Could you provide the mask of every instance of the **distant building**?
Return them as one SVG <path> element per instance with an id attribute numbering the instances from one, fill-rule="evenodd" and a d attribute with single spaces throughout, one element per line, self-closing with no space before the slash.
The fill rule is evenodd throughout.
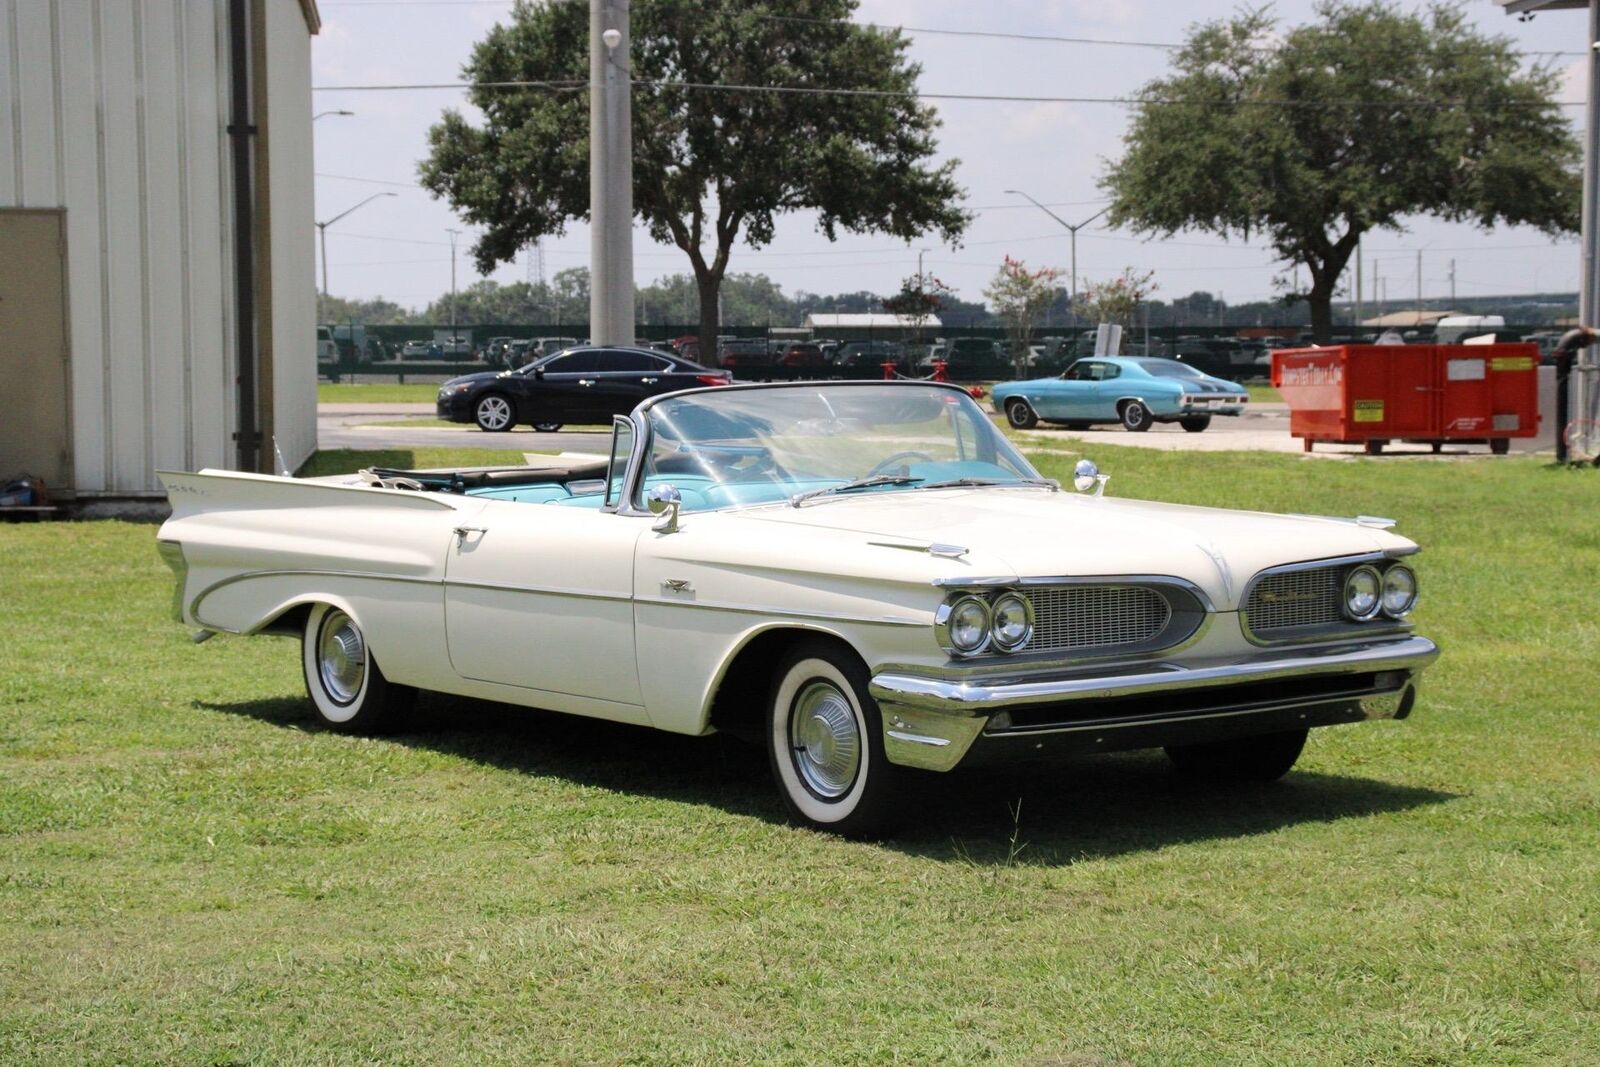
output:
<path id="1" fill-rule="evenodd" d="M 314 451 L 316 383 L 310 41 L 321 25 L 315 0 L 146 0 L 140 3 L 92 3 L 87 0 L 0 0 L 0 354 L 0 378 L 8 387 L 7 415 L 0 419 L 0 480 L 25 471 L 45 478 L 53 496 L 86 500 L 160 495 L 157 469 L 294 469 Z"/>
<path id="2" fill-rule="evenodd" d="M 1426 311 L 1406 310 L 1391 312 L 1375 317 L 1362 320 L 1360 325 L 1365 327 L 1386 328 L 1416 328 L 1433 326 L 1441 319 L 1461 315 L 1461 311 L 1451 310 Z"/>
<path id="3" fill-rule="evenodd" d="M 911 316 L 883 313 L 814 313 L 806 316 L 804 326 L 817 337 L 858 337 L 870 335 L 881 338 L 899 338 L 939 330 L 942 321 L 935 315 Z"/>

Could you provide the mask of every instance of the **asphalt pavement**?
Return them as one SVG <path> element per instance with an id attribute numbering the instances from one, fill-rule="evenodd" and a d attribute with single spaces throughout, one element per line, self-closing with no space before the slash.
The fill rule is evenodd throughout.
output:
<path id="1" fill-rule="evenodd" d="M 486 433 L 469 424 L 447 427 L 382 425 L 406 419 L 433 419 L 435 412 L 433 404 L 335 404 L 318 406 L 318 447 L 358 449 L 421 447 L 498 449 L 513 452 L 575 452 L 605 453 L 609 447 L 609 430 L 540 433 L 524 426 L 505 433 Z M 1233 417 L 1214 417 L 1207 431 L 1191 434 L 1176 424 L 1157 424 L 1144 433 L 1130 433 L 1116 424 L 1069 430 L 1044 426 L 1017 434 L 1026 447 L 1079 449 L 1067 443 L 1069 439 L 1120 446 L 1192 451 L 1258 451 L 1304 454 L 1302 440 L 1290 436 L 1287 404 L 1253 403 L 1244 415 Z M 1337 459 L 1363 455 L 1362 446 L 1318 443 L 1309 456 Z M 1551 450 L 1554 442 L 1548 431 L 1534 438 L 1513 440 L 1511 451 L 1521 453 Z M 1384 456 L 1433 457 L 1431 446 L 1395 443 L 1385 447 Z M 1445 445 L 1443 456 L 1488 456 L 1486 445 Z"/>

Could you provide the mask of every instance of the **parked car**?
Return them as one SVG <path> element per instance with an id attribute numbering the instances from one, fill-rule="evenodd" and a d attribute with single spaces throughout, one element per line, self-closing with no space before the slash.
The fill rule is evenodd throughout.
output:
<path id="1" fill-rule="evenodd" d="M 627 412 L 648 396 L 699 386 L 727 385 L 729 377 L 678 357 L 631 347 L 591 347 L 564 350 L 510 372 L 481 372 L 450 379 L 439 388 L 436 401 L 437 417 L 454 422 L 475 423 L 486 432 L 504 432 L 526 423 L 541 431 L 557 431 L 563 424 L 605 422 Z"/>
<path id="2" fill-rule="evenodd" d="M 1279 516 L 1103 497 L 1106 477 L 1082 460 L 1071 493 L 1039 475 L 960 387 L 932 383 L 816 382 L 698 390 L 650 398 L 614 421 L 609 460 L 551 457 L 546 466 L 434 471 L 377 469 L 307 480 L 223 471 L 163 475 L 173 510 L 157 541 L 177 580 L 174 610 L 185 624 L 209 633 L 296 634 L 312 710 L 328 729 L 356 732 L 394 728 L 419 688 L 620 721 L 694 737 L 720 731 L 758 741 L 785 806 L 798 822 L 852 836 L 876 835 L 926 811 L 912 788 L 962 764 L 1163 747 L 1181 773 L 1264 782 L 1289 772 L 1311 728 L 1411 714 L 1419 674 L 1438 654 L 1408 619 L 1417 594 L 1412 542 L 1390 531 L 1390 520 Z"/>
<path id="3" fill-rule="evenodd" d="M 1155 422 L 1177 422 L 1188 432 L 1201 432 L 1209 427 L 1213 415 L 1238 416 L 1248 402 L 1248 390 L 1234 382 L 1205 375 L 1186 364 L 1174 360 L 1146 357 L 1096 357 L 1077 361 L 1060 376 L 997 384 L 991 392 L 995 411 L 1004 414 L 1011 427 L 1030 429 L 1042 421 L 1082 428 L 1097 423 L 1120 423 L 1129 431 L 1144 432 Z"/>
<path id="4" fill-rule="evenodd" d="M 530 351 L 533 341 L 529 339 L 517 339 L 510 342 L 505 353 L 505 369 L 519 369 L 530 361 Z"/>
<path id="5" fill-rule="evenodd" d="M 932 352 L 919 363 L 919 370 L 924 374 L 931 373 L 935 359 L 942 359 L 946 364 L 946 376 L 952 380 L 967 381 L 1000 376 L 1011 377 L 1014 373 L 1014 366 L 1001 342 L 983 338 L 956 338 L 946 343 L 943 348 Z"/>
<path id="6" fill-rule="evenodd" d="M 441 358 L 453 361 L 470 358 L 474 355 L 469 338 L 459 335 L 450 335 L 436 340 Z"/>
<path id="7" fill-rule="evenodd" d="M 443 359 L 443 346 L 436 342 L 421 340 L 411 340 L 404 343 L 399 354 L 400 360 L 424 360 Z"/>
<path id="8" fill-rule="evenodd" d="M 506 367 L 506 357 L 513 339 L 508 336 L 490 338 L 484 345 L 479 354 L 479 360 L 487 366 L 501 368 Z"/>
<path id="9" fill-rule="evenodd" d="M 838 351 L 834 360 L 834 367 L 841 376 L 869 379 L 882 379 L 882 365 L 886 362 L 894 362 L 900 371 L 905 372 L 911 369 L 907 364 L 905 349 L 900 343 L 888 341 L 852 341 L 844 344 Z"/>
<path id="10" fill-rule="evenodd" d="M 338 358 L 338 350 L 329 328 L 318 326 L 316 330 L 317 345 L 316 352 L 316 361 L 319 374 L 332 375 L 337 372 Z"/>
<path id="11" fill-rule="evenodd" d="M 832 368 L 825 358 L 820 347 L 812 342 L 780 342 L 774 360 L 774 366 L 786 378 L 811 378 L 826 377 L 831 374 Z"/>
<path id="12" fill-rule="evenodd" d="M 774 363 L 774 353 L 765 339 L 745 339 L 731 338 L 719 342 L 718 366 L 735 374 L 750 377 L 770 376 Z"/>
<path id="13" fill-rule="evenodd" d="M 529 345 L 530 360 L 571 348 L 580 347 L 580 340 L 572 337 L 560 337 L 553 336 L 536 338 Z"/>
<path id="14" fill-rule="evenodd" d="M 1165 345 L 1161 354 L 1168 358 L 1185 363 L 1205 374 L 1230 380 L 1259 374 L 1254 362 L 1258 353 L 1246 353 L 1238 339 L 1221 338 L 1180 337 Z"/>

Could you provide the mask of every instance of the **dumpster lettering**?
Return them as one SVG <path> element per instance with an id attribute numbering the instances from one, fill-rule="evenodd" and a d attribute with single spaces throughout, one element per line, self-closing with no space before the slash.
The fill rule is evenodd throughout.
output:
<path id="1" fill-rule="evenodd" d="M 1292 386 L 1341 385 L 1344 377 L 1342 364 L 1334 363 L 1308 363 L 1301 365 L 1284 366 L 1281 371 L 1281 383 Z"/>

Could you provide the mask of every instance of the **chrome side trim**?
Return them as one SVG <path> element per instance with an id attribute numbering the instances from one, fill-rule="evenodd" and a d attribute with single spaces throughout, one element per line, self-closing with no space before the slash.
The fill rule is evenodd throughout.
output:
<path id="1" fill-rule="evenodd" d="M 1014 682 L 965 682 L 908 673 L 878 673 L 869 684 L 871 695 L 883 704 L 970 718 L 986 716 L 1004 708 L 1087 699 L 1104 699 L 1319 674 L 1387 671 L 1392 670 L 1419 671 L 1435 660 L 1440 652 L 1433 642 L 1419 635 L 1353 647 L 1346 646 L 1320 651 L 1260 655 L 1247 661 L 1189 667 L 1171 663 L 1151 664 L 1137 673 L 1096 672 Z"/>
<path id="2" fill-rule="evenodd" d="M 173 540 L 158 540 L 157 545 L 159 555 L 173 572 L 175 584 L 170 606 L 170 611 L 173 621 L 183 622 L 183 602 L 188 568 L 180 542 Z"/>
<path id="3" fill-rule="evenodd" d="M 190 602 L 189 611 L 195 622 L 204 627 L 230 633 L 241 633 L 236 630 L 207 623 L 199 618 L 198 611 L 201 601 L 214 591 L 239 582 L 265 577 L 293 576 L 371 579 L 433 585 L 443 585 L 443 580 L 439 578 L 369 572 L 309 569 L 253 570 L 219 580 L 199 593 Z"/>
<path id="4" fill-rule="evenodd" d="M 773 617 L 882 625 L 926 627 L 931 624 L 928 619 L 918 619 L 896 616 L 870 616 L 818 611 L 805 611 L 741 605 L 730 603 L 639 595 L 632 598 L 636 604 L 660 605 L 678 608 L 689 608 Z"/>

